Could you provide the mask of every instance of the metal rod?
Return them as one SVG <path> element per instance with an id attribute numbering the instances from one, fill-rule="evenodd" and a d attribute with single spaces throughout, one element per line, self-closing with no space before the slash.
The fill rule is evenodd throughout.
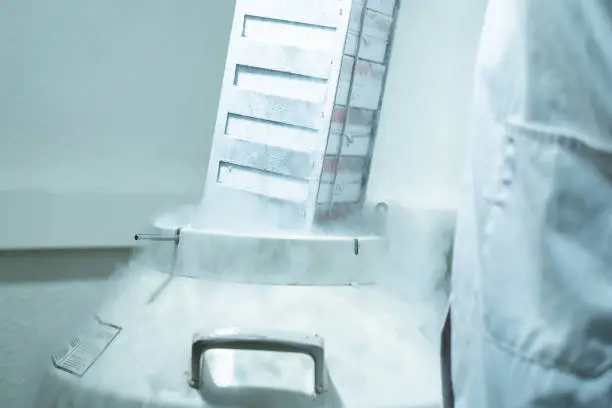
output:
<path id="1" fill-rule="evenodd" d="M 135 240 L 150 241 L 170 241 L 174 242 L 177 241 L 177 237 L 169 236 L 164 236 L 156 234 L 141 234 L 137 233 L 134 237 Z"/>
<path id="2" fill-rule="evenodd" d="M 174 279 L 178 261 L 180 236 L 181 232 L 181 228 L 178 228 L 175 232 L 175 236 L 163 236 L 159 234 L 135 234 L 135 240 L 147 240 L 151 241 L 174 242 L 174 249 L 172 253 L 171 268 L 170 274 L 166 280 L 158 287 L 148 300 L 147 304 L 154 303 Z"/>
<path id="3" fill-rule="evenodd" d="M 148 234 L 136 233 L 134 237 L 136 241 L 142 240 L 143 241 L 151 241 L 170 242 L 174 242 L 178 244 L 180 237 L 180 233 L 181 229 L 180 228 L 176 231 L 174 236 L 163 235 L 159 234 Z"/>

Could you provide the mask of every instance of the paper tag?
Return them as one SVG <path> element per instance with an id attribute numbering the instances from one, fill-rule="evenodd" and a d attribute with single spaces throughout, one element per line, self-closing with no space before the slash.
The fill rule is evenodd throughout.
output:
<path id="1" fill-rule="evenodd" d="M 82 331 L 82 333 L 74 337 L 66 348 L 52 357 L 52 361 L 55 367 L 75 375 L 79 377 L 83 376 L 86 372 L 104 352 L 121 331 L 121 327 L 106 323 L 97 317 L 94 321 Z"/>

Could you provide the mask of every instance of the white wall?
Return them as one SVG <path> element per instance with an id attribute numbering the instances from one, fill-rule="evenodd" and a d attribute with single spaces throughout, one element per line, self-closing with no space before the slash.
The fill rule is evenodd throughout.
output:
<path id="1" fill-rule="evenodd" d="M 87 0 L 2 0 L 0 9 L 0 248 L 17 248 L 115 246 L 129 244 L 135 230 L 153 214 L 187 201 L 198 201 L 203 185 L 234 6 L 231 0 Z"/>
<path id="2" fill-rule="evenodd" d="M 133 233 L 153 215 L 170 207 L 199 199 L 205 174 L 234 2 L 229 0 L 88 0 L 1 0 L 0 11 L 0 248 L 52 248 L 113 247 L 130 244 Z M 104 283 L 114 267 L 128 259 L 129 250 L 0 252 L 0 407 L 30 408 L 41 372 L 62 333 L 71 332 L 74 323 L 103 297 Z"/>
<path id="3" fill-rule="evenodd" d="M 456 206 L 459 193 L 459 184 L 469 132 L 473 66 L 484 12 L 487 0 L 404 0 L 401 7 L 385 94 L 368 192 L 369 199 L 398 201 L 410 207 L 452 210 Z"/>

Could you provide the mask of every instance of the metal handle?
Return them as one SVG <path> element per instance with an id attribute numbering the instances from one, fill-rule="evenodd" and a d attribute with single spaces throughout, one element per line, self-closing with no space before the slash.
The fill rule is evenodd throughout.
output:
<path id="1" fill-rule="evenodd" d="M 200 388 L 200 381 L 201 359 L 204 353 L 213 349 L 225 349 L 282 352 L 305 354 L 311 357 L 314 363 L 314 382 L 315 394 L 320 394 L 326 391 L 324 348 L 324 342 L 322 337 L 318 335 L 304 335 L 292 332 L 270 332 L 263 334 L 244 333 L 234 329 L 216 331 L 209 335 L 195 335 L 192 345 L 191 368 L 191 378 L 190 385 L 195 388 Z"/>

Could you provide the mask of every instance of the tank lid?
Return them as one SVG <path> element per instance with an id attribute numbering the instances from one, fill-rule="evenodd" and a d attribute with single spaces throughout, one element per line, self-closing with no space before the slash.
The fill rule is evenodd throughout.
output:
<path id="1" fill-rule="evenodd" d="M 301 285 L 338 285 L 375 283 L 382 270 L 381 265 L 386 258 L 387 249 L 386 241 L 382 236 L 370 235 L 318 235 L 269 233 L 271 234 L 240 234 L 232 231 L 196 230 L 188 227 L 181 230 L 178 261 L 175 271 L 178 275 L 235 282 Z"/>

